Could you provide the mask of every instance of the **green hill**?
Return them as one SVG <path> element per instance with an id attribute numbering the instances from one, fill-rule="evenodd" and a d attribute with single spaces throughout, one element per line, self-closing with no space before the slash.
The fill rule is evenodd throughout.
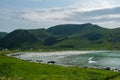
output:
<path id="1" fill-rule="evenodd" d="M 120 78 L 120 74 L 119 72 L 115 72 L 107 70 L 86 68 L 72 67 L 67 67 L 54 65 L 42 64 L 35 63 L 31 62 L 29 62 L 22 60 L 18 59 L 5 56 L 3 56 L 7 53 L 16 53 L 13 51 L 0 51 L 0 80 L 119 80 Z"/>
<path id="2" fill-rule="evenodd" d="M 0 44 L 1 48 L 16 49 L 16 48 L 27 49 L 77 49 L 81 50 L 92 49 L 111 49 L 120 49 L 120 32 L 120 28 L 114 29 L 108 29 L 100 27 L 100 26 L 89 23 L 85 23 L 87 24 L 72 24 L 58 25 L 51 27 L 47 29 L 40 29 L 22 30 L 16 30 L 8 34 L 3 38 L 0 40 Z"/>
<path id="3" fill-rule="evenodd" d="M 40 47 L 42 45 L 43 45 L 45 39 L 51 36 L 51 34 L 45 31 L 47 30 L 43 29 L 31 30 L 26 30 L 18 29 L 20 30 L 16 30 L 6 35 L 5 37 L 0 40 L 1 49 L 2 48 L 15 49 L 19 48 L 26 49 Z"/>
<path id="4" fill-rule="evenodd" d="M 76 33 L 80 33 L 82 31 L 93 29 L 98 29 L 102 28 L 96 25 L 94 25 L 90 23 L 85 23 L 87 24 L 80 24 L 82 25 L 78 24 L 69 24 L 61 25 L 57 25 L 53 27 L 48 28 L 47 31 L 52 33 L 58 36 L 64 36 L 71 35 Z"/>
<path id="5" fill-rule="evenodd" d="M 8 34 L 5 32 L 0 32 L 0 38 L 2 38 Z"/>
<path id="6" fill-rule="evenodd" d="M 119 47 L 120 43 L 119 45 L 120 39 L 120 35 L 118 35 L 120 32 L 119 30 L 120 30 L 120 29 L 110 29 L 103 28 L 97 25 L 92 25 L 94 24 L 86 23 L 88 24 L 75 25 L 75 24 L 59 25 L 49 28 L 48 31 L 54 34 L 55 35 L 63 37 L 67 37 L 68 38 L 62 41 L 63 42 L 59 42 L 56 44 L 52 46 L 55 48 L 63 48 L 76 49 L 80 49 L 84 50 L 89 49 L 103 49 L 101 50 L 106 49 L 120 49 Z"/>

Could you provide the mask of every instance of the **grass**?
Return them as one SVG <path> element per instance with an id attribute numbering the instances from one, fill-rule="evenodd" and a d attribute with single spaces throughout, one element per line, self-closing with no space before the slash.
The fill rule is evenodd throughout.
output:
<path id="1" fill-rule="evenodd" d="M 15 51 L 3 51 L 1 52 L 0 53 L 0 80 L 120 80 L 120 73 L 116 72 L 109 71 L 105 70 L 93 69 L 89 69 L 74 67 L 68 67 L 52 65 L 43 64 L 39 64 L 25 61 L 18 59 L 5 56 L 6 53 L 11 53 Z"/>

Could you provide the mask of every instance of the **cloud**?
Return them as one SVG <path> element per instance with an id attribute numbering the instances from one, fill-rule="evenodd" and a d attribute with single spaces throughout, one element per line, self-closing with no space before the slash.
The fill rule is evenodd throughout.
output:
<path id="1" fill-rule="evenodd" d="M 22 8 L 18 10 L 18 9 L 5 9 L 5 8 L 0 8 L 0 28 L 1 28 L 1 30 L 6 30 L 7 27 L 8 31 L 11 29 L 12 31 L 13 29 L 17 29 L 17 28 L 47 28 L 57 24 L 81 24 L 81 23 L 94 23 L 104 27 L 115 28 L 115 27 L 119 27 L 120 24 L 119 21 L 120 21 L 120 1 L 119 0 L 104 0 L 104 1 L 101 1 L 101 0 L 87 0 L 86 2 L 85 0 L 60 0 L 60 1 L 55 0 L 52 1 L 51 0 L 31 0 L 32 2 L 30 3 L 30 4 L 28 3 L 29 0 L 27 0 L 27 3 L 26 2 L 24 3 L 29 4 L 27 7 L 24 8 L 23 7 Z M 35 4 L 37 3 L 37 7 L 35 6 L 33 9 L 32 7 L 27 8 L 28 6 L 32 6 L 30 5 L 31 3 L 34 3 Z M 19 3 L 19 2 L 16 2 L 14 4 Z M 11 6 L 15 7 L 14 5 Z M 18 5 L 21 5 L 22 3 Z M 58 6 L 58 3 L 59 3 L 59 6 Z M 38 5 L 41 5 L 38 7 Z M 7 0 L 5 0 L 6 2 Z M 63 5 L 62 3 L 64 3 Z M 4 0 L 1 0 L 4 1 Z M 24 0 L 21 0 L 24 1 Z M 6 4 L 7 5 L 8 3 Z M 18 6 L 21 7 L 21 6 Z"/>
<path id="2" fill-rule="evenodd" d="M 63 24 L 72 23 L 70 24 L 75 23 L 89 23 L 87 22 L 93 23 L 104 26 L 111 27 L 118 27 L 119 25 L 120 24 L 116 25 L 116 22 L 120 21 L 120 7 L 116 7 L 114 8 L 109 8 L 94 10 L 86 11 L 82 11 L 81 8 L 63 8 L 47 9 L 40 9 L 27 11 L 20 15 L 21 17 L 22 18 L 28 21 L 37 22 L 39 23 L 44 22 L 47 24 L 52 23 L 53 25 L 57 23 L 57 24 L 61 24 L 61 23 Z M 111 23 L 109 26 L 108 23 Z"/>
<path id="3" fill-rule="evenodd" d="M 47 1 L 45 0 L 30 0 L 33 1 Z M 46 0 L 49 1 L 51 0 Z"/>
<path id="4" fill-rule="evenodd" d="M 80 8 L 66 8 L 50 9 L 36 10 L 30 11 L 32 12 L 27 12 L 23 14 L 22 15 L 23 18 L 31 21 L 38 21 L 36 22 L 45 21 L 51 21 L 55 22 L 58 21 L 73 22 L 71 21 L 76 22 L 98 22 L 113 21 L 111 20 L 116 21 L 116 20 L 118 21 L 120 17 L 120 7 L 114 7 L 116 8 L 111 8 L 103 9 L 88 11 L 81 11 Z"/>
<path id="5" fill-rule="evenodd" d="M 95 22 L 100 21 L 98 22 L 102 21 L 100 22 L 111 20 L 109 21 L 114 20 L 119 20 L 120 16 L 120 7 L 115 7 L 117 8 L 112 8 L 102 9 L 90 11 L 81 12 L 79 11 L 72 12 L 72 15 L 67 18 L 66 19 L 66 20 L 75 21 L 88 21 L 93 22 L 91 21 Z"/>
<path id="6" fill-rule="evenodd" d="M 72 5 L 70 6 L 75 7 L 79 7 L 84 10 L 92 10 L 99 9 L 110 8 L 120 6 L 120 1 L 118 0 L 86 0 L 88 1 L 84 0 L 75 0 L 75 3 Z"/>
<path id="7" fill-rule="evenodd" d="M 30 12 L 26 12 L 26 13 L 22 15 L 22 17 L 28 20 L 40 22 L 38 21 L 60 21 L 64 19 L 65 18 L 70 17 L 68 16 L 72 13 L 71 12 L 75 10 L 74 8 L 58 8 L 54 9 L 49 9 L 37 10 L 33 10 Z"/>

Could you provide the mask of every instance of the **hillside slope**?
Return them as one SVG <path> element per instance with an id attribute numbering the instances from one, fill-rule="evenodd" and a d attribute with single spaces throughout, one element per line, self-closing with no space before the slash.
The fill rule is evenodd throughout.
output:
<path id="1" fill-rule="evenodd" d="M 47 30 L 43 29 L 31 30 L 26 30 L 18 29 L 20 30 L 15 30 L 12 32 L 8 34 L 3 38 L 0 40 L 0 44 L 1 48 L 15 49 L 20 48 L 24 49 L 37 48 L 41 46 L 42 45 L 43 45 L 44 40 L 51 36 L 53 36 L 49 33 L 45 31 Z"/>
<path id="2" fill-rule="evenodd" d="M 29 62 L 22 60 L 14 58 L 9 58 L 11 57 L 3 56 L 7 53 L 16 53 L 13 51 L 1 51 L 0 54 L 0 80 L 119 80 L 120 78 L 120 74 L 117 72 L 115 72 L 107 70 L 94 69 L 74 67 L 67 67 L 54 65 L 42 64 L 37 63 Z"/>
<path id="3" fill-rule="evenodd" d="M 5 32 L 0 32 L 0 38 L 2 38 L 8 34 Z"/>
<path id="4" fill-rule="evenodd" d="M 80 49 L 78 50 L 85 49 L 83 50 L 90 49 L 120 49 L 120 32 L 120 28 L 114 29 L 109 29 L 103 28 L 97 25 L 94 25 L 90 23 L 85 23 L 87 24 L 72 24 L 58 25 L 51 27 L 47 29 L 40 29 L 22 30 L 16 30 L 6 35 L 4 38 L 0 39 L 0 47 L 3 48 L 14 49 L 18 48 L 25 49 L 59 49 Z"/>

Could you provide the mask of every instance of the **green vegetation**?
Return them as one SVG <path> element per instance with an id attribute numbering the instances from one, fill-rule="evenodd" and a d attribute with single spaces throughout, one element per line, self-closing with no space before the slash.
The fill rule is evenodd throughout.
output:
<path id="1" fill-rule="evenodd" d="M 74 24 L 58 25 L 51 27 L 47 29 L 40 29 L 22 30 L 23 29 L 16 30 L 8 34 L 0 39 L 0 49 L 17 49 L 26 50 L 33 49 L 31 50 L 46 49 L 62 49 L 67 50 L 65 49 L 80 50 L 89 50 L 93 49 L 98 50 L 111 50 L 115 49 L 120 50 L 120 35 L 117 34 L 120 34 L 120 30 L 119 28 L 115 29 L 109 29 L 103 28 L 97 25 L 94 25 L 90 23 L 86 23 L 88 24 L 84 24 L 78 25 L 80 24 Z"/>
<path id="2" fill-rule="evenodd" d="M 46 32 L 45 29 L 30 30 L 25 30 L 19 29 L 17 30 L 16 30 L 10 33 L 0 40 L 0 44 L 1 48 L 16 49 L 20 48 L 25 49 L 35 48 L 34 49 L 37 47 L 38 48 L 42 47 L 40 46 L 43 45 L 43 41 L 50 36 L 52 36 Z"/>
<path id="3" fill-rule="evenodd" d="M 74 49 L 81 50 L 89 50 L 94 49 L 98 50 L 102 49 L 120 49 L 120 34 L 120 29 L 107 29 L 88 23 L 87 24 L 83 24 L 79 25 L 73 24 L 59 25 L 52 27 L 48 29 L 41 29 L 25 30 L 19 29 L 7 34 L 8 33 L 0 33 L 0 80 L 119 80 L 120 76 L 120 73 L 107 70 L 93 69 L 88 69 L 76 67 L 68 67 L 52 65 L 42 64 L 35 63 L 29 62 L 22 60 L 5 56 L 5 54 L 17 52 L 22 50 L 33 51 L 49 51 L 68 50 L 76 50 Z M 13 51 L 9 51 L 8 49 L 15 50 Z M 3 51 L 1 50 L 6 49 Z"/>
<path id="4" fill-rule="evenodd" d="M 2 38 L 8 34 L 5 32 L 0 32 L 0 38 Z"/>
<path id="5" fill-rule="evenodd" d="M 111 80 L 109 79 L 114 80 L 119 80 L 120 74 L 120 73 L 116 72 L 114 72 L 106 70 L 93 69 L 89 69 L 74 67 L 66 67 L 53 65 L 41 64 L 34 63 L 21 60 L 15 58 L 11 58 L 4 55 L 7 53 L 14 53 L 14 51 L 1 51 L 0 54 L 0 80 Z"/>

